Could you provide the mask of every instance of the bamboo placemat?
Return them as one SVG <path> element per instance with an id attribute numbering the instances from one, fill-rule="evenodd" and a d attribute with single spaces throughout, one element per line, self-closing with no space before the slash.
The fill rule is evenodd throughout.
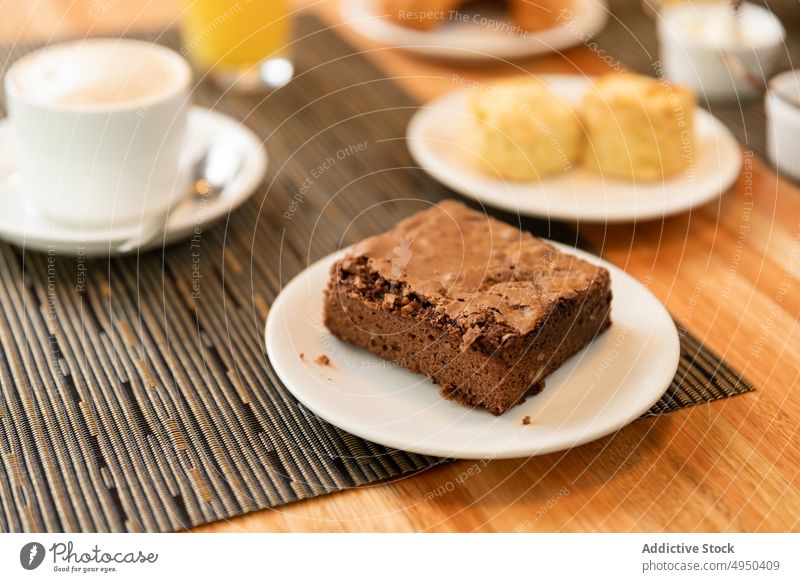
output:
<path id="1" fill-rule="evenodd" d="M 206 83 L 197 87 L 196 102 L 237 117 L 263 137 L 272 160 L 268 179 L 247 204 L 193 240 L 138 257 L 104 260 L 66 258 L 0 245 L 0 531 L 170 531 L 409 474 L 430 467 L 442 460 L 389 449 L 354 437 L 321 421 L 297 403 L 275 378 L 264 353 L 263 330 L 268 307 L 284 284 L 311 262 L 340 247 L 387 228 L 427 202 L 454 196 L 414 167 L 403 142 L 406 124 L 416 104 L 393 83 L 312 16 L 299 18 L 296 53 L 300 74 L 289 86 L 265 98 L 224 95 Z M 654 415 L 751 390 L 750 385 L 688 333 L 683 333 L 681 367 L 669 391 L 649 414 Z M 526 219 L 522 225 L 544 236 L 575 243 L 570 227 Z M 9 63 L 34 46 L 0 49 L 0 63 Z M 173 31 L 156 39 L 175 48 L 180 45 Z"/>

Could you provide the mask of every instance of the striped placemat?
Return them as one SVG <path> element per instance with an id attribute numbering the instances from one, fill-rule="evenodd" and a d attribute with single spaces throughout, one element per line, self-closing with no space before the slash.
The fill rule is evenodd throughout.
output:
<path id="1" fill-rule="evenodd" d="M 454 195 L 414 168 L 402 139 L 415 103 L 394 84 L 311 15 L 298 19 L 298 78 L 284 89 L 265 97 L 224 95 L 210 85 L 200 84 L 195 101 L 237 117 L 263 137 L 272 159 L 269 178 L 244 207 L 190 241 L 139 257 L 105 260 L 61 257 L 0 245 L 0 531 L 170 531 L 421 471 L 442 460 L 398 451 L 359 439 L 323 422 L 299 405 L 277 380 L 265 356 L 262 333 L 269 306 L 284 283 L 310 263 L 341 246 L 386 229 L 427 202 Z M 684 332 L 681 367 L 669 392 L 649 414 L 658 414 L 753 389 L 728 366 Z M 567 226 L 526 219 L 525 226 L 542 235 L 566 241 L 575 240 Z M 8 64 L 34 46 L 0 49 L 0 63 Z M 178 37 L 171 30 L 156 39 L 177 48 Z"/>

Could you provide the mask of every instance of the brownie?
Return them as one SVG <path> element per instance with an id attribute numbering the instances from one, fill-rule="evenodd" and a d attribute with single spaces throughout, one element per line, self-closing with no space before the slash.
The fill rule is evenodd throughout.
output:
<path id="1" fill-rule="evenodd" d="M 335 336 L 418 373 L 426 374 L 441 386 L 441 395 L 471 407 L 481 407 L 498 416 L 543 388 L 545 378 L 610 325 L 610 276 L 607 270 L 560 251 L 548 243 L 454 201 L 447 201 L 401 221 L 392 231 L 362 241 L 334 265 L 325 294 L 324 324 Z"/>

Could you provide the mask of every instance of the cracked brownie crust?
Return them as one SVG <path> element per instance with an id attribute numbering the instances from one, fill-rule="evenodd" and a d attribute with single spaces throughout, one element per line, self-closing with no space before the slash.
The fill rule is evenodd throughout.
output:
<path id="1" fill-rule="evenodd" d="M 610 278 L 607 270 L 559 251 L 547 243 L 451 200 L 401 221 L 392 231 L 363 241 L 334 265 L 325 295 L 325 324 L 335 336 L 364 348 L 381 357 L 428 376 L 441 386 L 442 395 L 472 407 L 483 407 L 497 416 L 542 389 L 545 378 L 610 324 Z"/>

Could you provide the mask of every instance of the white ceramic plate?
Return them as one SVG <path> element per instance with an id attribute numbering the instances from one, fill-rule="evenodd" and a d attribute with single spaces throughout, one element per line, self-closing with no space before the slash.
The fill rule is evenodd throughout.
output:
<path id="1" fill-rule="evenodd" d="M 679 362 L 679 337 L 670 315 L 651 293 L 623 271 L 587 253 L 560 245 L 563 250 L 610 269 L 612 278 L 612 326 L 547 379 L 545 390 L 497 418 L 486 411 L 469 409 L 439 396 L 438 389 L 428 378 L 407 371 L 333 337 L 324 327 L 322 319 L 323 291 L 337 253 L 324 258 L 300 274 L 284 288 L 270 310 L 266 326 L 266 352 L 278 376 L 299 401 L 323 419 L 351 433 L 380 444 L 417 453 L 456 458 L 509 458 L 542 454 L 576 446 L 615 432 L 647 411 L 668 388 Z M 323 353 L 331 359 L 331 366 L 315 364 L 314 360 Z M 531 416 L 531 425 L 522 425 L 524 416 Z"/>
<path id="2" fill-rule="evenodd" d="M 205 108 L 194 106 L 189 113 L 186 160 L 189 164 L 202 152 L 214 145 L 242 152 L 244 158 L 238 174 L 221 193 L 202 204 L 190 199 L 180 202 L 170 216 L 166 233 L 146 248 L 153 248 L 189 237 L 198 228 L 202 228 L 223 217 L 247 200 L 263 179 L 267 168 L 267 156 L 260 139 L 243 124 L 228 116 Z M 42 216 L 27 201 L 23 182 L 16 169 L 11 153 L 10 126 L 5 118 L 0 123 L 0 238 L 25 248 L 68 255 L 102 256 L 112 254 L 121 243 L 137 235 L 143 225 L 135 224 L 114 230 L 106 229 L 81 228 L 60 224 Z"/>
<path id="3" fill-rule="evenodd" d="M 562 25 L 531 33 L 515 34 L 515 28 L 501 8 L 477 14 L 469 9 L 459 13 L 464 17 L 428 31 L 420 31 L 397 24 L 388 19 L 382 7 L 382 0 L 340 0 L 340 9 L 343 19 L 360 34 L 372 40 L 420 54 L 442 58 L 468 60 L 511 60 L 559 51 L 582 43 L 590 36 L 600 32 L 607 22 L 609 11 L 605 0 L 576 0 L 572 12 Z"/>
<path id="4" fill-rule="evenodd" d="M 655 219 L 683 212 L 713 200 L 730 187 L 739 175 L 742 167 L 742 154 L 736 139 L 722 123 L 705 110 L 698 108 L 695 116 L 696 166 L 690 175 L 681 175 L 659 182 L 636 182 L 604 178 L 596 172 L 580 167 L 558 176 L 549 177 L 537 182 L 514 182 L 492 177 L 473 167 L 469 162 L 459 133 L 462 126 L 470 121 L 467 106 L 468 88 L 452 92 L 420 108 L 409 124 L 407 135 L 409 149 L 416 162 L 436 179 L 453 190 L 490 206 L 526 215 L 573 221 L 596 222 L 626 222 Z M 542 77 L 558 95 L 575 104 L 591 82 L 590 78 L 568 75 L 543 75 Z"/>

